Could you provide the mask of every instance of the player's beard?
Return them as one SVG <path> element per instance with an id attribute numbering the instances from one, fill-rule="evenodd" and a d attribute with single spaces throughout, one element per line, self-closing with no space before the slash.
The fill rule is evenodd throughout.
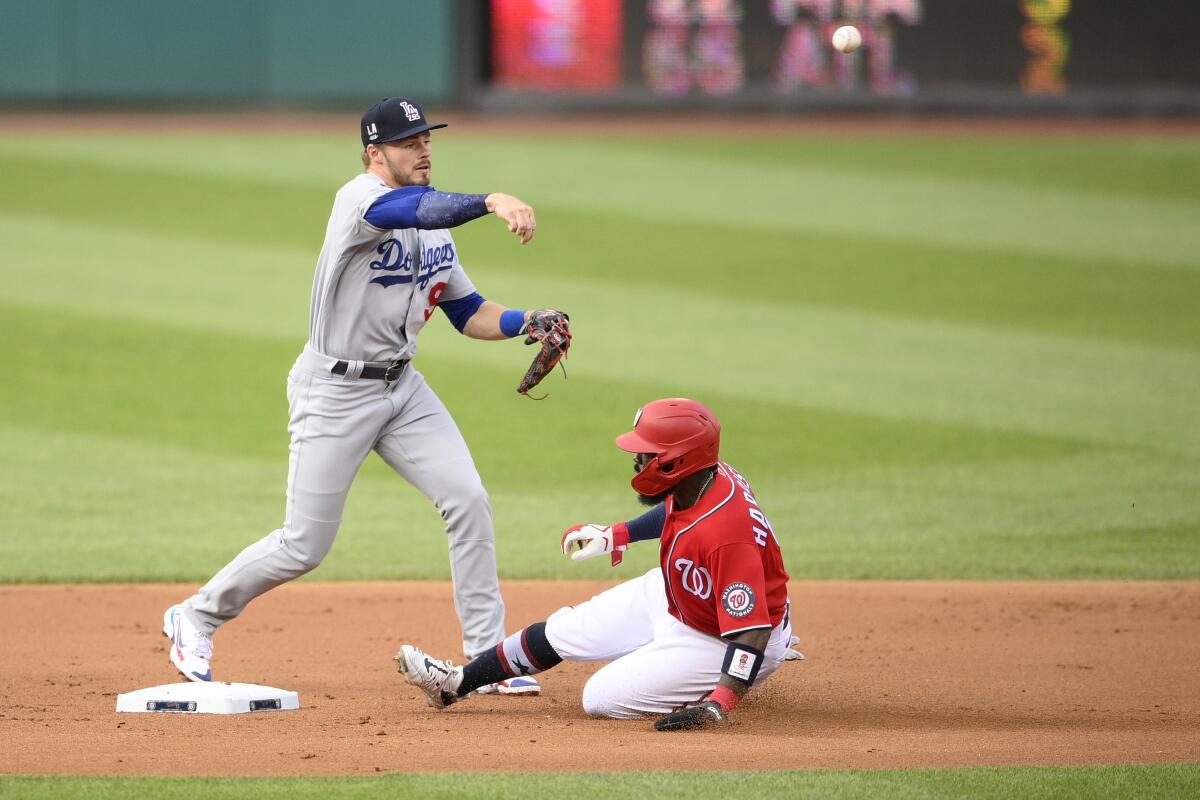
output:
<path id="1" fill-rule="evenodd" d="M 664 502 L 666 498 L 672 494 L 673 489 L 653 495 L 646 495 L 637 493 L 639 503 L 648 507 L 654 507 Z"/>
<path id="2" fill-rule="evenodd" d="M 431 184 L 431 161 L 424 159 L 414 163 L 406 171 L 403 166 L 397 166 L 385 151 L 384 158 L 393 183 L 398 186 L 426 186 Z M 423 171 L 418 171 L 418 164 L 424 164 L 428 167 Z"/>

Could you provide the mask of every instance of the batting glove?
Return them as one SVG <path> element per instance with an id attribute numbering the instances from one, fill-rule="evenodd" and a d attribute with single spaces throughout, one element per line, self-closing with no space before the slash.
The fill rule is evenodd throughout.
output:
<path id="1" fill-rule="evenodd" d="M 660 718 L 653 724 L 656 731 L 668 732 L 718 726 L 727 722 L 728 716 L 719 703 L 712 701 L 707 701 L 675 711 Z"/>
<path id="2" fill-rule="evenodd" d="M 621 562 L 623 555 L 629 544 L 629 531 L 625 523 L 618 523 L 613 526 L 601 526 L 593 524 L 583 524 L 570 527 L 563 535 L 561 544 L 563 555 L 569 555 L 573 561 L 581 561 L 611 553 L 611 562 L 614 567 Z"/>
<path id="3" fill-rule="evenodd" d="M 797 647 L 800 641 L 799 637 L 791 636 L 789 642 L 789 649 L 784 653 L 783 661 L 801 661 L 805 660 L 805 656 Z"/>

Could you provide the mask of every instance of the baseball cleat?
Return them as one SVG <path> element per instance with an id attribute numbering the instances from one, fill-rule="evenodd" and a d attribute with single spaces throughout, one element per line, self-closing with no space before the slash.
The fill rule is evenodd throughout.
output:
<path id="1" fill-rule="evenodd" d="M 193 625 L 183 613 L 183 605 L 174 605 L 164 612 L 163 632 L 171 641 L 169 652 L 170 662 L 189 680 L 199 682 L 211 682 L 212 676 L 210 661 L 212 654 L 212 639 Z"/>
<path id="2" fill-rule="evenodd" d="M 435 660 L 415 646 L 404 645 L 394 657 L 400 672 L 404 675 L 406 682 L 419 688 L 425 695 L 430 706 L 439 709 L 444 708 L 458 701 L 457 688 L 461 684 L 463 675 L 462 669 L 454 666 L 450 660 Z"/>
<path id="3" fill-rule="evenodd" d="M 518 676 L 481 687 L 475 691 L 478 695 L 493 694 L 519 696 L 536 696 L 540 694 L 541 688 L 540 683 L 533 676 Z"/>

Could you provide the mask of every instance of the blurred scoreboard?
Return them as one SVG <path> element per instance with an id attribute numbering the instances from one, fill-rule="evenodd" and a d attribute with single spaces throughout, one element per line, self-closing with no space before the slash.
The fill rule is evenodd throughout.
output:
<path id="1" fill-rule="evenodd" d="M 489 0 L 485 27 L 490 57 L 483 83 L 502 93 L 606 98 L 703 105 L 717 97 L 730 101 L 768 101 L 775 106 L 810 101 L 939 99 L 946 102 L 987 99 L 1092 97 L 1200 97 L 1200 60 L 1186 33 L 1200 20 L 1200 0 L 681 0 Z M 863 48 L 847 57 L 830 46 L 832 31 L 844 24 L 854 24 L 863 33 Z"/>

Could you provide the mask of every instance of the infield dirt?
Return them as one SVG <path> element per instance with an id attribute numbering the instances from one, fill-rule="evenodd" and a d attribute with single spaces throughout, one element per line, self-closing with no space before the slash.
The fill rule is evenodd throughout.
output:
<path id="1" fill-rule="evenodd" d="M 214 669 L 220 679 L 273 685 L 300 692 L 301 711 L 225 716 L 114 713 L 116 693 L 176 681 L 159 627 L 162 610 L 194 589 L 180 586 L 0 586 L 0 774 L 338 775 L 401 771 L 581 771 L 666 769 L 856 768 L 1198 762 L 1200 753 L 1200 583 L 794 582 L 791 587 L 795 623 L 808 661 L 789 664 L 745 700 L 727 729 L 659 735 L 646 723 L 588 719 L 578 705 L 582 685 L 598 665 L 565 664 L 545 676 L 540 698 L 475 697 L 443 713 L 434 711 L 396 673 L 390 657 L 401 643 L 413 642 L 442 657 L 458 657 L 460 644 L 449 585 L 441 583 L 289 584 L 263 597 L 217 634 Z M 544 618 L 562 605 L 580 602 L 610 583 L 507 582 L 510 629 Z"/>

